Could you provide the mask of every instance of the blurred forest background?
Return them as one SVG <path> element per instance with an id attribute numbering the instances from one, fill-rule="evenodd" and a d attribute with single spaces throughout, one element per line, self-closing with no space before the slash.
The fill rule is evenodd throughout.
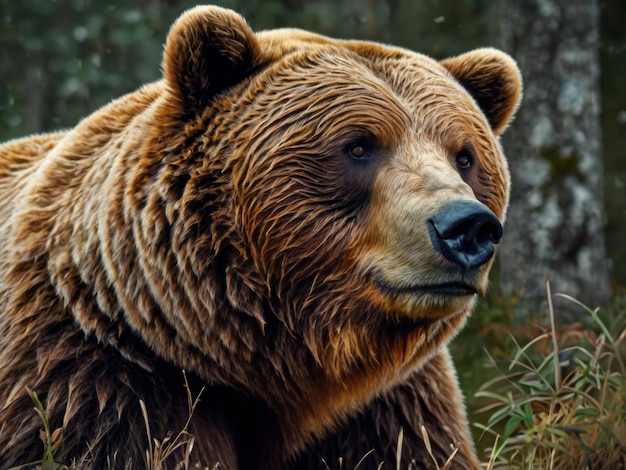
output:
<path id="1" fill-rule="evenodd" d="M 518 60 L 525 78 L 525 100 L 515 121 L 502 140 L 513 178 L 512 202 L 490 294 L 455 345 L 460 374 L 468 395 L 485 381 L 483 374 L 473 374 L 481 347 L 502 343 L 503 330 L 493 330 L 495 324 L 526 325 L 532 320 L 547 321 L 545 284 L 548 279 L 555 290 L 569 294 L 593 307 L 618 303 L 622 311 L 626 290 L 626 30 L 626 1 L 614 0 L 214 0 L 243 14 L 255 30 L 286 26 L 298 27 L 337 37 L 376 40 L 408 48 L 440 59 L 486 45 L 505 49 Z M 182 11 L 197 4 L 199 0 L 102 0 L 0 0 L 0 141 L 35 133 L 66 128 L 109 101 L 160 77 L 161 52 L 168 29 Z M 579 307 L 568 313 L 565 305 L 561 319 L 563 327 L 585 314 Z M 485 341 L 464 341 L 479 331 Z"/>

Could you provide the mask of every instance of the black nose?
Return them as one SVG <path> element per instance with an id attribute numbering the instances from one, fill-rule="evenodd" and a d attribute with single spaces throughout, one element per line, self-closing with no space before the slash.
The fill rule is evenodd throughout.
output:
<path id="1" fill-rule="evenodd" d="M 474 201 L 456 201 L 447 204 L 428 221 L 429 234 L 434 248 L 450 261 L 455 263 L 465 270 L 469 270 L 479 267 L 488 261 L 494 255 L 494 245 L 500 242 L 503 233 L 502 226 L 495 214 L 482 204 Z"/>

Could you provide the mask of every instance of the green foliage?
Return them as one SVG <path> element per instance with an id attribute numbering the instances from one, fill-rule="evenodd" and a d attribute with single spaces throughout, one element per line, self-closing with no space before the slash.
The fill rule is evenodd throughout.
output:
<path id="1" fill-rule="evenodd" d="M 491 359 L 493 378 L 485 383 L 475 395 L 486 404 L 478 413 L 488 413 L 487 422 L 476 424 L 483 432 L 497 436 L 495 444 L 489 450 L 489 468 L 525 469 L 598 468 L 619 468 L 626 463 L 626 370 L 623 354 L 623 341 L 626 336 L 626 311 L 622 309 L 612 316 L 610 322 L 603 318 L 597 310 L 591 310 L 573 299 L 566 297 L 586 311 L 590 318 L 589 327 L 561 328 L 558 337 L 554 322 L 554 313 L 550 307 L 551 328 L 531 338 L 510 334 L 514 346 L 508 359 L 504 360 Z"/>
<path id="2" fill-rule="evenodd" d="M 42 404 L 35 391 L 28 390 L 28 392 L 35 404 L 35 410 L 37 414 L 42 422 L 43 426 L 40 436 L 44 446 L 44 451 L 41 466 L 41 470 L 56 470 L 66 468 L 54 461 L 54 455 L 55 453 L 61 445 L 63 440 L 63 432 L 61 428 L 58 428 L 52 431 L 50 427 L 49 421 Z"/>
<path id="3" fill-rule="evenodd" d="M 43 452 L 41 461 L 35 462 L 31 462 L 15 467 L 9 470 L 16 470 L 36 468 L 40 470 L 68 470 L 67 466 L 60 464 L 56 462 L 54 456 L 61 445 L 63 441 L 63 430 L 59 428 L 52 430 L 44 406 L 35 391 L 27 389 L 27 393 L 31 398 L 35 406 L 34 409 L 43 426 L 40 432 L 40 437 L 43 444 Z"/>

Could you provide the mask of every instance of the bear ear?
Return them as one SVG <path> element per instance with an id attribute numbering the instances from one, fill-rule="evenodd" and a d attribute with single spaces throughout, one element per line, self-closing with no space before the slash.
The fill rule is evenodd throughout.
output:
<path id="1" fill-rule="evenodd" d="M 163 73 L 172 90 L 178 95 L 184 111 L 192 113 L 202 111 L 214 96 L 221 91 L 240 82 L 252 73 L 260 64 L 261 51 L 255 35 L 243 18 L 231 10 L 213 6 L 200 6 L 187 11 L 174 23 L 169 32 L 165 47 L 163 63 Z"/>
<path id="2" fill-rule="evenodd" d="M 496 136 L 502 133 L 512 118 L 520 103 L 522 88 L 522 81 L 519 69 L 515 61 L 508 55 L 498 50 L 489 48 L 483 48 L 468 52 L 459 56 L 443 60 L 442 64 L 465 89 L 469 92 L 485 115 Z"/>

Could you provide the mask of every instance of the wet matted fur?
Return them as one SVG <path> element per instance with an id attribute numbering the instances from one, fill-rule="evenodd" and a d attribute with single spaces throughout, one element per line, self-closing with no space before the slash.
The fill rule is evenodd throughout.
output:
<path id="1" fill-rule="evenodd" d="M 298 30 L 274 30 L 255 34 L 238 14 L 218 7 L 199 7 L 185 13 L 172 27 L 164 51 L 163 79 L 108 104 L 68 131 L 11 141 L 0 147 L 0 380 L 0 467 L 5 468 L 41 458 L 40 423 L 25 388 L 36 390 L 45 405 L 52 428 L 63 428 L 64 436 L 56 460 L 83 468 L 142 467 L 149 443 L 139 402 L 146 403 L 152 436 L 161 438 L 184 427 L 189 411 L 182 370 L 186 371 L 193 397 L 204 389 L 188 430 L 195 438 L 191 461 L 227 469 L 323 468 L 343 458 L 344 468 L 352 468 L 369 450 L 374 450 L 360 468 L 377 468 L 379 461 L 394 462 L 399 431 L 403 430 L 402 460 L 426 468 L 432 467 L 419 426 L 426 426 L 439 465 L 457 448 L 454 463 L 460 468 L 479 468 L 446 344 L 470 314 L 476 296 L 485 292 L 490 262 L 464 271 L 437 252 L 430 243 L 427 220 L 450 201 L 479 201 L 503 222 L 508 199 L 509 178 L 498 140 L 517 107 L 521 88 L 519 70 L 507 54 L 484 48 L 440 62 L 410 51 L 375 43 L 336 40 Z M 163 464 L 171 469 L 181 457 L 179 453 Z"/>

